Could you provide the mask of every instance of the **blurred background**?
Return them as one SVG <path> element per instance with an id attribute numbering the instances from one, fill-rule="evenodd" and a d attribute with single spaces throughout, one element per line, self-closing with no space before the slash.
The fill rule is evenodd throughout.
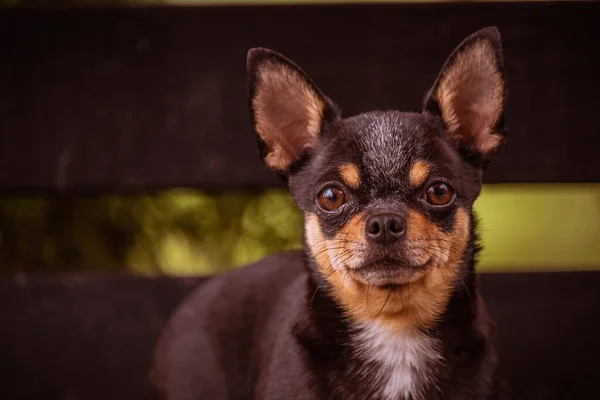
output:
<path id="1" fill-rule="evenodd" d="M 126 271 L 138 274 L 158 274 L 181 275 L 211 274 L 251 262 L 271 253 L 301 247 L 302 218 L 285 189 L 221 191 L 201 191 L 187 188 L 128 194 L 85 195 L 63 194 L 0 195 L 0 273 L 33 272 L 55 273 L 68 271 L 95 270 Z M 496 184 L 485 186 L 481 197 L 476 204 L 476 210 L 482 220 L 481 231 L 484 250 L 481 257 L 480 271 L 530 271 L 572 269 L 600 269 L 600 184 Z M 0 4 L 7 6 L 23 5 L 28 6 L 49 5 L 76 6 L 117 4 L 134 6 L 160 4 L 187 5 L 249 3 L 274 3 L 267 1 L 242 0 L 232 1 L 206 0 L 77 0 L 1 0 Z M 278 1 L 278 3 L 305 3 L 301 0 Z M 254 154 L 256 148 L 248 148 L 246 152 Z"/>
<path id="2" fill-rule="evenodd" d="M 285 189 L 274 189 L 257 192 L 208 193 L 189 189 L 175 189 L 146 194 L 88 197 L 3 197 L 0 201 L 0 267 L 3 272 L 30 271 L 56 272 L 82 270 L 125 270 L 143 274 L 162 273 L 180 275 L 207 274 L 242 265 L 278 251 L 301 247 L 302 218 Z M 595 269 L 600 267 L 600 187 L 596 185 L 523 184 L 519 185 L 486 185 L 476 204 L 476 209 L 482 220 L 481 231 L 484 248 L 481 258 L 480 271 L 519 271 L 564 270 L 565 266 L 576 269 Z"/>

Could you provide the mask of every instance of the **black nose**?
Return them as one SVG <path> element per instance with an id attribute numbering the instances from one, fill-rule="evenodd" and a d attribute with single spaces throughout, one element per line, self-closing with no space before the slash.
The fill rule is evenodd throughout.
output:
<path id="1" fill-rule="evenodd" d="M 401 216 L 396 214 L 387 213 L 385 214 L 379 214 L 371 216 L 366 223 L 366 233 L 368 240 L 382 244 L 389 245 L 398 241 L 405 233 L 405 221 Z"/>

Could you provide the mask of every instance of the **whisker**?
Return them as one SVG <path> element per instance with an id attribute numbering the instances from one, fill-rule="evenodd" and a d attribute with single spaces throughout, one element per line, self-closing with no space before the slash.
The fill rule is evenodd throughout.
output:
<path id="1" fill-rule="evenodd" d="M 473 302 L 472 301 L 472 297 L 468 287 L 460 275 L 461 274 L 456 274 L 456 276 L 462 285 L 464 287 L 468 297 L 470 305 L 472 306 Z M 452 272 L 449 266 L 439 263 L 436 261 L 433 262 L 436 264 L 436 267 L 441 267 L 442 274 L 443 272 L 444 274 L 444 270 L 448 270 L 448 272 Z M 430 257 L 434 258 L 434 256 L 438 250 L 429 248 L 429 249 L 424 248 L 421 250 L 424 250 Z M 436 255 L 437 260 L 439 261 L 439 255 L 440 254 Z M 432 255 L 429 251 L 429 250 L 433 251 L 434 255 Z"/>
<path id="2" fill-rule="evenodd" d="M 316 295 L 318 291 L 324 284 L 330 276 L 334 273 L 335 273 L 335 270 L 332 271 L 332 272 L 325 277 L 323 277 L 321 281 L 317 286 L 311 298 L 310 305 L 309 303 L 309 308 L 312 309 L 313 303 Z"/>
<path id="3" fill-rule="evenodd" d="M 392 288 L 390 288 L 388 292 L 388 294 L 384 302 L 384 303 L 379 312 L 375 318 L 378 318 L 380 316 L 384 309 L 390 297 L 392 292 Z"/>
<path id="4" fill-rule="evenodd" d="M 315 257 L 326 252 L 330 250 L 340 250 L 344 249 L 351 250 L 346 248 L 346 247 L 341 246 L 339 247 L 330 247 L 323 249 L 319 251 L 313 255 Z"/>

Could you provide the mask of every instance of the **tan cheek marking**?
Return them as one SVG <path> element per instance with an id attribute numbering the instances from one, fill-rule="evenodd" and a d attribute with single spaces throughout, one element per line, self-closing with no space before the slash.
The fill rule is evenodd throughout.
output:
<path id="1" fill-rule="evenodd" d="M 410 211 L 406 221 L 406 244 L 410 249 L 429 248 L 437 251 L 437 241 L 441 236 L 440 230 L 436 225 L 431 222 L 422 214 L 415 211 Z M 415 261 L 419 264 L 425 263 L 430 257 L 426 252 L 420 251 L 419 255 Z M 431 251 L 432 257 L 439 257 L 440 255 Z"/>
<path id="2" fill-rule="evenodd" d="M 409 180 L 410 184 L 414 187 L 418 187 L 422 185 L 430 174 L 430 168 L 429 164 L 423 161 L 416 161 L 412 166 L 409 173 Z"/>
<path id="3" fill-rule="evenodd" d="M 355 243 L 361 241 L 363 237 L 363 233 L 365 228 L 365 223 L 362 218 L 362 214 L 356 214 L 350 218 L 348 222 L 340 229 L 339 233 L 335 235 L 337 239 L 342 240 L 351 241 Z"/>
<path id="4" fill-rule="evenodd" d="M 337 233 L 333 238 L 327 239 L 323 233 L 318 218 L 315 214 L 307 214 L 305 218 L 305 230 L 306 238 L 312 254 L 322 272 L 330 272 L 334 269 L 343 269 L 344 265 L 348 263 L 352 263 L 355 259 L 353 255 L 356 251 L 362 240 L 364 229 L 364 223 L 360 214 L 354 215 Z"/>
<path id="5" fill-rule="evenodd" d="M 317 216 L 313 214 L 307 214 L 305 218 L 305 237 L 311 254 L 322 274 L 328 272 L 331 268 L 331 266 L 327 252 L 328 245 L 322 232 Z"/>
<path id="6" fill-rule="evenodd" d="M 343 263 L 349 263 L 356 260 L 356 253 L 363 239 L 364 223 L 360 214 L 353 216 L 337 234 L 331 239 L 326 239 L 321 229 L 317 216 L 313 214 L 306 214 L 305 219 L 305 232 L 307 244 L 320 272 L 330 285 L 331 293 L 345 311 L 348 316 L 355 319 L 364 319 L 373 313 L 365 311 L 365 286 L 352 278 L 344 267 Z M 379 304 L 379 310 L 385 299 L 374 292 L 370 297 L 371 304 Z"/>
<path id="7" fill-rule="evenodd" d="M 346 185 L 353 189 L 357 189 L 360 184 L 360 173 L 358 168 L 356 165 L 349 163 L 340 166 L 339 171 L 340 175 L 342 179 Z"/>

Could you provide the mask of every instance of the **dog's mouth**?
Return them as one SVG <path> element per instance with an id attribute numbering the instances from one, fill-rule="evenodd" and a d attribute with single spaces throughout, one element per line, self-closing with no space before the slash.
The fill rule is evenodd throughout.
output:
<path id="1" fill-rule="evenodd" d="M 421 265 L 416 266 L 409 263 L 405 260 L 401 260 L 389 257 L 384 257 L 365 264 L 360 267 L 350 270 L 356 279 L 364 284 L 376 286 L 386 289 L 399 289 L 410 283 L 421 279 L 427 267 L 431 264 L 431 259 Z"/>

